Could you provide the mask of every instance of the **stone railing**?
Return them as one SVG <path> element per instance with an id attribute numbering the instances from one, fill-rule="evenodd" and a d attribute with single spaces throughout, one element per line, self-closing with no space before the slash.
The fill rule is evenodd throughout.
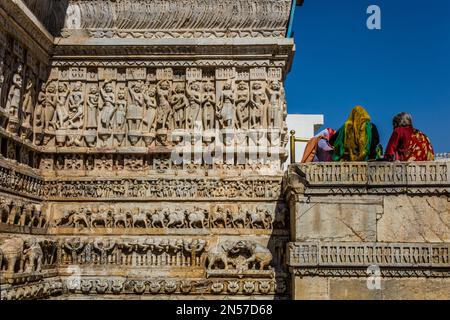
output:
<path id="1" fill-rule="evenodd" d="M 350 188 L 354 191 L 359 193 L 363 192 L 372 193 L 381 190 L 390 190 L 394 193 L 403 192 L 412 192 L 418 188 L 428 189 L 434 191 L 438 190 L 441 193 L 450 193 L 450 161 L 436 161 L 434 162 L 396 162 L 394 163 L 384 162 L 362 163 L 364 162 L 344 163 L 325 163 L 299 164 L 291 165 L 289 172 L 290 177 L 293 174 L 299 177 L 304 189 L 305 193 L 313 193 L 317 192 L 321 189 L 338 188 Z"/>
<path id="2" fill-rule="evenodd" d="M 372 268 L 383 269 L 379 272 L 385 276 L 448 276 L 448 271 L 450 267 L 450 245 L 446 243 L 373 243 L 349 242 L 292 242 L 288 246 L 287 264 L 294 269 L 297 275 L 312 275 L 316 274 L 324 276 L 368 276 Z"/>

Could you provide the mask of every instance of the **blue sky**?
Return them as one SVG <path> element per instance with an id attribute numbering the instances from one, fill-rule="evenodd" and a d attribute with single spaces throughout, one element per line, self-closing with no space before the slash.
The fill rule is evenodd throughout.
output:
<path id="1" fill-rule="evenodd" d="M 447 135 L 450 127 L 450 0 L 431 0 L 427 1 L 411 0 L 305 0 L 303 7 L 297 7 L 294 25 L 294 33 L 297 51 L 292 69 L 286 81 L 286 90 L 289 113 L 324 114 L 326 127 L 339 128 L 344 122 L 353 107 L 359 104 L 365 107 L 371 116 L 373 121 L 379 128 L 382 141 L 385 147 L 392 130 L 392 118 L 396 113 L 404 111 L 412 113 L 415 127 L 425 132 L 431 139 L 436 152 L 450 152 L 450 139 Z M 366 21 L 369 16 L 366 12 L 369 5 L 378 5 L 381 9 L 381 30 L 369 30 L 366 26 Z"/>

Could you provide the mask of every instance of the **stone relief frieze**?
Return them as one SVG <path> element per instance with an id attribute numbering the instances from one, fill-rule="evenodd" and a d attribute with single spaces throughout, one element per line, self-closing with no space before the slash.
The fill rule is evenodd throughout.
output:
<path id="1" fill-rule="evenodd" d="M 64 29 L 62 33 L 63 37 L 80 36 L 102 38 L 209 38 L 240 37 L 244 38 L 257 37 L 275 37 L 280 38 L 285 36 L 292 1 L 286 0 L 266 0 L 252 1 L 246 0 L 232 1 L 228 0 L 218 3 L 210 0 L 206 1 L 195 0 L 185 1 L 176 0 L 169 3 L 157 0 L 135 1 L 122 0 L 112 1 L 92 1 L 76 0 L 70 2 L 67 8 Z M 264 19 L 259 18 L 264 15 Z"/>
<path id="2" fill-rule="evenodd" d="M 346 274 L 350 276 L 367 276 L 367 268 L 372 265 L 376 265 L 384 271 L 383 275 L 392 276 L 450 276 L 447 269 L 450 265 L 450 248 L 448 244 L 442 243 L 431 244 L 423 243 L 384 243 L 318 242 L 294 242 L 288 244 L 288 266 L 298 269 L 297 275 L 305 275 L 342 276 Z M 359 267 L 361 270 L 352 270 Z"/>
<path id="3" fill-rule="evenodd" d="M 89 181 L 81 180 L 76 181 L 59 179 L 46 181 L 42 189 L 42 196 L 48 199 L 55 199 L 59 198 L 72 199 L 121 199 L 132 198 L 155 199 L 178 198 L 190 199 L 195 198 L 205 198 L 248 199 L 257 199 L 278 200 L 281 196 L 280 180 L 229 180 L 207 179 L 156 179 L 126 179 Z"/>
<path id="4" fill-rule="evenodd" d="M 138 228 L 198 229 L 216 228 L 247 229 L 256 229 L 271 230 L 277 228 L 285 228 L 287 224 L 287 207 L 280 202 L 278 205 L 238 205 L 232 204 L 208 206 L 188 206 L 180 207 L 167 205 L 163 207 L 127 207 L 99 205 L 75 209 L 67 209 L 60 215 L 56 215 L 51 224 L 53 227 L 66 228 L 118 228 L 122 229 Z"/>

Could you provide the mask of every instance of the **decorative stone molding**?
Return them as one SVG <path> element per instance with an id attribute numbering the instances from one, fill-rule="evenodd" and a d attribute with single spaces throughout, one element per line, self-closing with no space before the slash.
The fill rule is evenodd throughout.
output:
<path id="1" fill-rule="evenodd" d="M 383 276 L 400 277 L 450 277 L 450 244 L 446 243 L 384 243 L 378 242 L 374 243 L 360 242 L 290 242 L 287 249 L 287 265 L 293 270 L 295 275 L 302 276 L 330 276 L 335 277 L 350 276 L 370 277 L 369 267 L 374 266 L 379 267 Z"/>
<path id="2" fill-rule="evenodd" d="M 109 1 L 97 1 L 73 0 L 68 5 L 63 33 L 63 37 L 130 38 L 205 38 L 228 37 L 285 37 L 291 6 L 291 0 L 261 0 L 257 1 L 239 0 L 226 0 L 219 3 L 214 1 L 188 0 L 160 1 L 156 0 L 134 1 L 123 0 Z"/>
<path id="3" fill-rule="evenodd" d="M 338 194 L 342 195 L 359 194 L 398 194 L 402 193 L 415 194 L 450 194 L 450 162 L 438 162 L 380 163 L 318 163 L 302 165 L 290 165 L 288 179 L 291 179 L 290 190 L 308 195 L 319 194 Z"/>
<path id="4" fill-rule="evenodd" d="M 178 280 L 174 279 L 133 279 L 118 277 L 111 277 L 107 278 L 97 277 L 83 277 L 80 281 L 63 280 L 65 291 L 68 293 L 85 294 L 94 295 L 92 294 L 129 295 L 223 295 L 268 295 L 283 294 L 287 291 L 287 286 L 284 280 L 270 280 L 266 279 L 258 280 L 239 280 L 233 279 L 215 280 L 193 279 Z"/>

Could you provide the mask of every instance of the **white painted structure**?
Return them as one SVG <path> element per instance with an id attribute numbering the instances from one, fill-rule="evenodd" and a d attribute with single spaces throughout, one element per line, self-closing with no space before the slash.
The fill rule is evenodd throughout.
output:
<path id="1" fill-rule="evenodd" d="M 308 140 L 311 139 L 324 124 L 324 116 L 322 115 L 291 114 L 288 114 L 286 119 L 289 135 L 291 130 L 295 130 L 295 136 L 305 141 L 296 143 L 296 153 L 295 157 L 297 162 L 301 161 L 306 145 Z M 290 150 L 289 152 L 290 142 L 287 146 L 289 157 L 285 164 L 287 166 L 290 162 Z"/>

